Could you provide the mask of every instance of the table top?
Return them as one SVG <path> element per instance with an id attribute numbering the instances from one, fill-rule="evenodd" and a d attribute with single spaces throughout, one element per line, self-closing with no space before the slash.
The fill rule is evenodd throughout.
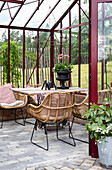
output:
<path id="1" fill-rule="evenodd" d="M 31 87 L 33 88 L 10 88 L 12 91 L 17 92 L 28 95 L 43 94 L 47 93 L 48 92 L 57 92 L 55 91 L 60 92 L 66 92 L 64 91 L 69 92 L 73 92 L 71 91 L 78 92 L 83 92 L 81 91 L 86 92 L 89 90 L 87 88 L 73 87 L 69 87 L 69 89 L 59 89 L 55 90 L 55 88 L 51 88 L 50 90 L 44 90 L 46 89 L 41 90 L 41 87 L 35 88 Z"/>

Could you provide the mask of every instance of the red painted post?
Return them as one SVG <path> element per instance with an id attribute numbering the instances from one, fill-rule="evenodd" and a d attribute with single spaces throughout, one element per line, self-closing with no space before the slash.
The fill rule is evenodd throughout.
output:
<path id="1" fill-rule="evenodd" d="M 104 81 L 104 60 L 105 62 L 104 57 L 104 3 L 102 3 L 102 58 L 101 71 L 102 69 L 101 76 L 101 84 L 102 90 L 104 87 L 104 83 L 103 85 Z"/>
<path id="2" fill-rule="evenodd" d="M 62 30 L 60 30 L 60 54 L 62 54 Z M 60 29 L 62 29 L 62 20 L 60 23 Z"/>
<path id="3" fill-rule="evenodd" d="M 25 30 L 23 30 L 23 87 L 24 89 L 25 81 Z"/>
<path id="4" fill-rule="evenodd" d="M 37 31 L 37 84 L 39 84 L 39 31 Z"/>
<path id="5" fill-rule="evenodd" d="M 8 77 L 7 81 L 9 82 L 6 83 L 10 83 L 10 29 L 8 29 L 8 75 L 7 75 Z"/>
<path id="6" fill-rule="evenodd" d="M 69 60 L 69 65 L 71 62 L 71 28 L 69 28 L 69 57 L 70 55 Z M 71 27 L 71 11 L 69 11 L 69 27 Z M 71 84 L 71 73 L 69 76 L 70 80 L 69 78 L 69 88 Z"/>
<path id="7" fill-rule="evenodd" d="M 78 87 L 82 86 L 81 85 L 81 26 L 79 26 L 79 44 L 78 43 L 79 48 L 78 53 L 79 54 L 78 57 Z M 81 7 L 80 9 L 81 4 L 80 0 L 79 1 L 79 25 L 81 24 Z"/>
<path id="8" fill-rule="evenodd" d="M 51 35 L 51 40 L 50 53 L 50 81 L 53 77 L 54 80 L 54 76 L 52 70 L 52 69 L 54 66 L 54 32 L 52 30 Z"/>
<path id="9" fill-rule="evenodd" d="M 52 69 L 54 66 L 54 32 L 52 30 L 51 34 L 51 38 L 50 47 L 50 81 L 53 77 L 54 80 L 54 76 L 52 70 Z"/>
<path id="10" fill-rule="evenodd" d="M 97 63 L 98 49 L 97 44 L 98 40 L 97 36 L 98 30 L 98 22 L 97 24 L 98 16 L 98 11 L 97 0 L 89 0 L 89 19 L 90 17 L 89 22 L 89 102 L 93 103 L 97 103 Z M 89 154 L 91 157 L 98 158 L 98 154 L 97 145 L 95 143 L 95 139 L 90 139 L 89 142 Z"/>

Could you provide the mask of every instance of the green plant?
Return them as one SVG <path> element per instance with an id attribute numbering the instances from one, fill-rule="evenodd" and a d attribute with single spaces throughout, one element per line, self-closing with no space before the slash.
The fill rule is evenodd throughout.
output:
<path id="1" fill-rule="evenodd" d="M 82 115 L 82 117 L 87 119 L 85 126 L 86 131 L 90 131 L 91 133 L 90 137 L 92 138 L 95 137 L 95 141 L 98 142 L 99 142 L 104 139 L 108 136 L 112 136 L 112 102 L 111 98 L 105 98 L 103 104 L 98 105 L 98 104 L 93 103 L 90 107 L 91 108 L 87 108 L 87 109 Z"/>
<path id="2" fill-rule="evenodd" d="M 18 53 L 18 48 L 14 41 L 10 41 L 10 82 L 15 85 L 17 86 L 18 84 L 19 79 L 21 79 L 21 74 L 19 70 L 18 69 L 18 63 L 19 65 L 21 64 L 19 60 L 19 56 L 20 57 Z M 3 82 L 6 83 L 8 82 L 8 42 L 7 42 L 3 44 L 1 48 L 1 52 L 0 63 L 3 67 Z"/>
<path id="3" fill-rule="evenodd" d="M 56 64 L 55 65 L 52 70 L 53 71 L 67 71 L 72 69 L 74 67 L 70 64 L 69 63 L 68 59 L 69 57 L 70 56 L 61 54 L 57 56 L 59 57 L 58 58 L 59 62 Z"/>

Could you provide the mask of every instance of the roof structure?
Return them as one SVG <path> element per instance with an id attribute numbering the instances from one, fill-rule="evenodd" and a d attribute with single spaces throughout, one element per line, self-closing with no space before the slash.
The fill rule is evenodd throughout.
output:
<path id="1" fill-rule="evenodd" d="M 56 27 L 60 22 L 68 13 L 71 8 L 76 4 L 78 0 L 69 0 L 71 1 L 65 0 L 52 0 L 54 1 L 48 0 L 0 0 L 0 27 L 3 28 L 19 29 L 32 30 L 36 30 L 51 31 L 51 30 L 56 28 Z"/>

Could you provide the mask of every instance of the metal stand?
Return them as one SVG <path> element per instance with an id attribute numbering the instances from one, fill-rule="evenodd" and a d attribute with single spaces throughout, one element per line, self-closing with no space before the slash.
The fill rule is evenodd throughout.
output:
<path id="1" fill-rule="evenodd" d="M 74 138 L 75 140 L 85 143 L 89 144 L 89 142 L 76 138 Z M 74 116 L 73 117 L 70 129 L 71 129 L 72 132 L 73 122 L 74 124 L 74 117 L 75 117 L 79 118 L 80 117 Z M 69 132 L 69 137 L 72 138 L 72 137 Z M 80 118 L 80 119 L 81 119 L 82 118 Z"/>
<path id="2" fill-rule="evenodd" d="M 14 109 L 15 111 L 14 118 L 15 122 L 21 125 L 25 126 L 25 122 L 23 112 L 22 108 L 21 110 L 21 114 L 23 118 L 23 123 L 18 122 L 16 119 L 16 109 Z"/>
<path id="3" fill-rule="evenodd" d="M 2 108 L 2 116 L 0 129 L 2 129 L 3 125 L 3 121 L 4 111 Z"/>
<path id="4" fill-rule="evenodd" d="M 31 143 L 47 151 L 48 151 L 49 147 L 48 138 L 48 130 L 46 125 L 49 124 L 53 125 L 51 124 L 53 123 L 44 123 L 40 122 L 42 123 L 42 127 L 44 128 L 46 139 L 46 147 L 44 147 L 34 142 L 33 143 L 34 131 L 37 130 L 39 121 L 37 120 L 36 119 L 35 123 L 31 136 L 31 140 L 30 138 Z M 73 144 L 63 140 L 59 138 L 58 133 L 58 126 L 59 128 L 61 123 L 56 123 L 56 133 L 57 139 L 66 143 L 73 146 L 76 146 L 75 139 L 73 137 L 70 126 L 69 121 L 68 124 L 69 128 L 69 132 L 71 135 L 73 140 Z"/>
<path id="5" fill-rule="evenodd" d="M 73 144 L 68 142 L 64 140 L 59 138 L 58 132 L 58 128 L 60 125 L 60 123 L 56 123 L 56 133 L 57 139 L 72 146 L 76 146 L 75 139 L 73 136 L 70 125 L 70 122 L 68 120 L 67 124 L 69 128 L 69 134 L 72 134 L 71 135 L 71 138 L 70 135 L 69 136 L 71 139 L 72 137 L 73 143 Z"/>
<path id="6" fill-rule="evenodd" d="M 37 119 L 35 122 L 35 123 L 32 133 L 30 141 L 31 141 L 31 143 L 47 151 L 48 151 L 49 147 L 48 140 L 48 135 L 47 130 L 46 123 L 43 123 L 44 128 L 46 137 L 46 141 L 47 143 L 46 148 L 34 142 L 33 143 L 33 139 L 34 131 L 37 130 L 38 125 L 37 127 L 38 121 Z"/>
<path id="7" fill-rule="evenodd" d="M 34 123 L 27 121 L 26 121 L 28 114 L 28 112 L 25 117 L 24 122 L 29 124 L 36 125 Z"/>

